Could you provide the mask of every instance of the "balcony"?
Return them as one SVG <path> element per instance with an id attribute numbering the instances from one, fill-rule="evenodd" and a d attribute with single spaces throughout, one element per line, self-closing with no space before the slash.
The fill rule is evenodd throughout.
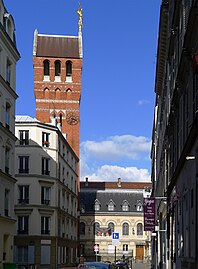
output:
<path id="1" fill-rule="evenodd" d="M 50 205 L 50 200 L 45 199 L 40 202 L 44 205 Z"/>
<path id="2" fill-rule="evenodd" d="M 41 233 L 41 234 L 45 235 L 49 235 L 50 234 L 50 230 L 43 230 L 42 228 Z"/>
<path id="3" fill-rule="evenodd" d="M 29 174 L 29 169 L 26 168 L 24 169 L 19 168 L 19 174 Z"/>
<path id="4" fill-rule="evenodd" d="M 18 232 L 18 234 L 28 234 L 28 229 L 19 229 Z"/>
<path id="5" fill-rule="evenodd" d="M 42 144 L 43 146 L 48 147 L 49 147 L 50 144 L 49 141 L 45 140 L 47 141 L 43 141 Z"/>
<path id="6" fill-rule="evenodd" d="M 29 198 L 26 198 L 22 199 L 18 199 L 18 203 L 21 204 L 29 204 Z"/>

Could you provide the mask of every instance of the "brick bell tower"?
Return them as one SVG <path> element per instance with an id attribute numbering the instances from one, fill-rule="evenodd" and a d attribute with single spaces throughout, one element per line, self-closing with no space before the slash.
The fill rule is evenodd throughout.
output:
<path id="1" fill-rule="evenodd" d="M 77 12 L 79 18 L 78 25 L 78 36 L 72 36 L 50 35 L 39 34 L 35 29 L 34 36 L 33 56 L 34 76 L 34 92 L 36 100 L 36 118 L 41 122 L 54 124 L 58 126 L 78 157 L 80 153 L 80 105 L 82 77 L 82 9 L 80 6 Z"/>

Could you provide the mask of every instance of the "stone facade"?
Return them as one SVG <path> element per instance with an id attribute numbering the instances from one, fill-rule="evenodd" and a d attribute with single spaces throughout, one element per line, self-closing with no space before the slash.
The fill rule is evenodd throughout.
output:
<path id="1" fill-rule="evenodd" d="M 14 195 L 15 175 L 14 164 L 15 144 L 16 138 L 14 134 L 15 132 L 15 102 L 17 98 L 16 89 L 16 64 L 20 57 L 19 53 L 17 50 L 15 39 L 15 27 L 13 18 L 6 9 L 2 0 L 0 0 L 0 188 L 1 192 L 0 199 L 0 269 L 7 264 L 13 262 L 13 243 L 15 222 L 14 209 Z"/>
<path id="2" fill-rule="evenodd" d="M 81 182 L 80 201 L 80 247 L 81 253 L 85 258 L 87 260 L 98 260 L 114 262 L 116 260 L 125 259 L 129 261 L 135 259 L 143 261 L 149 257 L 150 257 L 150 232 L 144 232 L 143 205 L 143 195 L 147 188 L 150 188 L 151 184 L 147 183 L 122 182 L 119 179 L 119 182 L 89 182 L 88 180 L 85 182 Z M 119 240 L 113 240 L 112 235 L 114 232 L 119 234 Z M 99 248 L 98 252 L 94 252 L 94 246 Z"/>

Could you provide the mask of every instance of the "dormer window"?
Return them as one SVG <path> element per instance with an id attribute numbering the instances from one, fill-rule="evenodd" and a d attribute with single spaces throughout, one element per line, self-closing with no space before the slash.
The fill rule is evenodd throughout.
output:
<path id="1" fill-rule="evenodd" d="M 94 208 L 95 211 L 99 211 L 101 206 L 100 202 L 96 199 L 95 201 Z"/>
<path id="2" fill-rule="evenodd" d="M 141 201 L 137 201 L 136 208 L 137 211 L 143 211 L 143 206 Z"/>
<path id="3" fill-rule="evenodd" d="M 84 203 L 81 202 L 80 205 L 80 211 L 81 213 L 85 213 L 85 207 Z"/>
<path id="4" fill-rule="evenodd" d="M 127 201 L 125 199 L 122 204 L 122 211 L 129 211 L 129 205 Z"/>
<path id="5" fill-rule="evenodd" d="M 108 211 L 114 211 L 115 207 L 115 202 L 114 204 L 113 200 L 110 200 L 108 204 Z"/>

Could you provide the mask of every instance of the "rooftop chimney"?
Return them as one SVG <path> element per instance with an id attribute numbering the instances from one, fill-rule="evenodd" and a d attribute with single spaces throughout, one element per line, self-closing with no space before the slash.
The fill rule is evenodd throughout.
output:
<path id="1" fill-rule="evenodd" d="M 118 178 L 118 182 L 117 185 L 120 189 L 121 187 L 121 178 Z"/>
<path id="2" fill-rule="evenodd" d="M 85 186 L 88 186 L 88 177 L 87 178 L 86 176 L 85 181 L 86 179 Z"/>

